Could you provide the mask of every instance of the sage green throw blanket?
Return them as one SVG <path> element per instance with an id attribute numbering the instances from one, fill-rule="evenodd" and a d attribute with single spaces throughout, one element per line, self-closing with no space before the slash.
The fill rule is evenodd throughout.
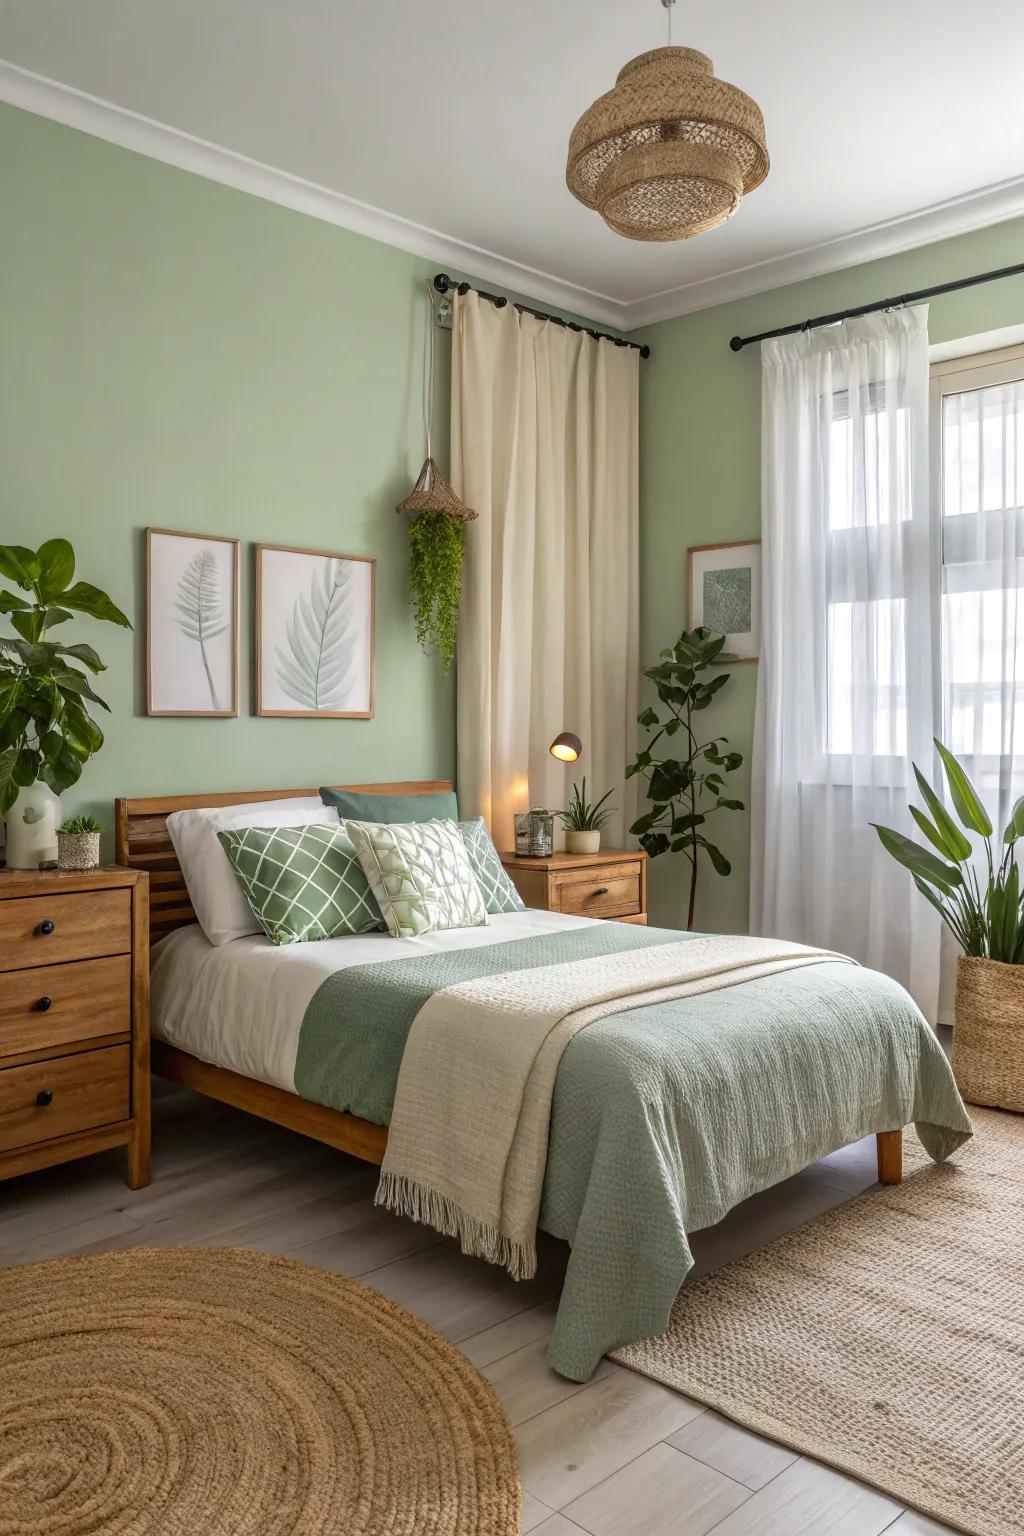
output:
<path id="1" fill-rule="evenodd" d="M 970 1125 L 937 1040 L 904 990 L 883 976 L 841 963 L 823 963 L 676 1000 L 632 1008 L 597 1019 L 573 1037 L 560 1057 L 554 1090 L 539 1224 L 572 1247 L 549 1358 L 555 1370 L 576 1380 L 589 1378 L 603 1353 L 633 1339 L 663 1332 L 673 1300 L 692 1262 L 686 1233 L 713 1224 L 740 1201 L 866 1133 L 915 1123 L 931 1156 L 942 1160 L 970 1134 Z M 305 1012 L 295 1073 L 296 1090 L 305 1097 L 386 1125 L 390 1120 L 407 1036 L 420 1009 L 439 991 L 473 980 L 681 941 L 680 933 L 606 924 L 532 938 L 342 970 L 323 982 Z"/>

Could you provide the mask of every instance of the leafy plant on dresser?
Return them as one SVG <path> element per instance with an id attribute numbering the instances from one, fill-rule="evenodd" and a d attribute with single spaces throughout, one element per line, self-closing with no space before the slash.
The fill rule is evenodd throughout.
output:
<path id="1" fill-rule="evenodd" d="M 93 646 L 83 643 L 65 644 L 49 639 L 50 633 L 80 613 L 130 629 L 129 620 L 104 592 L 87 582 L 75 581 L 75 554 L 69 541 L 57 538 L 46 541 L 35 551 L 19 545 L 0 545 L 0 574 L 27 596 L 0 587 L 0 612 L 8 617 L 16 637 L 0 637 L 0 816 L 9 811 L 21 790 L 40 780 L 58 795 L 76 783 L 86 762 L 103 745 L 103 734 L 89 712 L 89 704 L 109 708 L 92 688 L 89 678 L 106 668 Z"/>
<path id="2" fill-rule="evenodd" d="M 663 711 L 648 706 L 637 716 L 639 725 L 654 733 L 626 771 L 627 777 L 642 774 L 653 807 L 629 828 L 652 859 L 668 852 L 683 852 L 690 864 L 687 928 L 692 928 L 701 855 L 706 856 L 718 874 L 729 876 L 731 863 L 704 830 L 717 812 L 743 810 L 743 801 L 726 796 L 726 776 L 738 769 L 743 760 L 739 752 L 722 750 L 729 745 L 725 736 L 700 740 L 694 718 L 709 706 L 730 678 L 727 671 L 707 679 L 707 671 L 732 658 L 724 652 L 725 637 L 701 627 L 683 632 L 672 648 L 661 651 L 659 662 L 643 674 L 654 686 Z M 657 755 L 655 748 L 680 735 L 681 756 Z"/>

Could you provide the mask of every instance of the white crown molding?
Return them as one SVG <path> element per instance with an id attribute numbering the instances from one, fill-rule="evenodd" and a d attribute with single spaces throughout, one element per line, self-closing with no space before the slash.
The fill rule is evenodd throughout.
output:
<path id="1" fill-rule="evenodd" d="M 80 130 L 124 148 L 424 258 L 441 266 L 625 332 L 926 245 L 1024 215 L 1024 177 L 1003 182 L 814 246 L 631 301 L 619 300 L 441 233 L 108 102 L 0 59 L 0 101 Z"/>
<path id="2" fill-rule="evenodd" d="M 458 275 L 465 274 L 620 330 L 626 326 L 627 304 L 415 223 L 292 174 L 267 165 L 0 59 L 0 100 L 169 165 L 278 204 L 434 262 Z"/>
<path id="3" fill-rule="evenodd" d="M 904 252 L 1005 221 L 1024 216 L 1024 176 L 970 193 L 817 245 L 641 299 L 628 305 L 628 329 L 635 329 Z"/>

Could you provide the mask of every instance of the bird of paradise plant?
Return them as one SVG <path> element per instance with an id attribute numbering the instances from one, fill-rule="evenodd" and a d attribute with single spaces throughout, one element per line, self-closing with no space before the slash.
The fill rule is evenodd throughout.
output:
<path id="1" fill-rule="evenodd" d="M 891 828 L 872 823 L 886 851 L 909 870 L 917 888 L 942 917 L 966 955 L 991 959 L 1014 965 L 1024 964 L 1024 897 L 1017 858 L 1017 844 L 1024 835 L 1024 796 L 1017 800 L 1001 841 L 1001 854 L 993 845 L 993 824 L 962 765 L 939 740 L 934 742 L 941 761 L 956 821 L 915 763 L 914 773 L 928 812 L 911 805 L 910 814 L 936 853 Z M 974 845 L 967 833 L 982 837 L 988 879 L 979 878 Z"/>

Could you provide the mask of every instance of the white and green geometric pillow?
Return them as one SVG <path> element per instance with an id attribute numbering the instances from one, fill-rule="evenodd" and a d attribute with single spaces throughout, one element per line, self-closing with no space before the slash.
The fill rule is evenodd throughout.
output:
<path id="1" fill-rule="evenodd" d="M 526 911 L 525 905 L 502 865 L 495 846 L 482 817 L 458 823 L 472 867 L 489 915 Z"/>
<path id="2" fill-rule="evenodd" d="M 347 822 L 345 826 L 391 935 L 406 939 L 435 930 L 487 925 L 487 910 L 461 833 L 455 821 L 382 824 Z"/>
<path id="3" fill-rule="evenodd" d="M 377 931 L 384 927 L 381 911 L 370 890 L 352 841 L 339 826 L 308 825 L 291 827 L 245 827 L 217 833 L 255 917 L 268 938 L 278 945 Z"/>

